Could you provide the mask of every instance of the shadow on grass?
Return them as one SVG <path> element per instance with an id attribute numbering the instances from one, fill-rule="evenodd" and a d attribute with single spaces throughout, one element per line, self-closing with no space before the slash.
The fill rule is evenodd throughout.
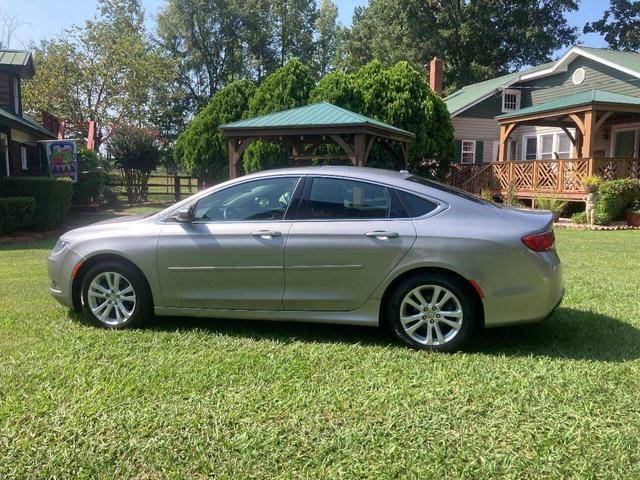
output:
<path id="1" fill-rule="evenodd" d="M 640 358 L 640 329 L 610 317 L 596 313 L 560 307 L 553 315 L 542 323 L 488 329 L 482 330 L 464 351 L 471 353 L 508 357 L 525 356 L 615 362 L 622 362 Z M 178 317 L 156 317 L 142 328 L 147 331 L 178 332 L 197 330 L 213 334 L 259 340 L 269 340 L 283 343 L 302 342 L 319 343 L 354 344 L 405 348 L 385 330 L 371 327 L 309 323 Z M 90 325 L 80 314 L 71 314 L 76 321 L 85 325 Z"/>

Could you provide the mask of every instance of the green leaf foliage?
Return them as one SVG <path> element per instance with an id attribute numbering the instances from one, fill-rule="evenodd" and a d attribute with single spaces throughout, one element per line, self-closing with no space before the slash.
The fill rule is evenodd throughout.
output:
<path id="1" fill-rule="evenodd" d="M 640 197 L 640 180 L 636 179 L 627 178 L 623 179 L 602 182 L 598 189 L 599 193 L 599 199 L 596 208 L 595 222 L 599 224 L 605 224 L 613 220 L 621 218 L 629 207 Z"/>
<path id="2" fill-rule="evenodd" d="M 10 197 L 0 198 L 0 235 L 10 235 L 18 231 L 31 223 L 36 206 L 36 200 L 32 197 Z"/>
<path id="3" fill-rule="evenodd" d="M 104 163 L 97 152 L 88 150 L 83 146 L 79 146 L 77 154 L 78 170 L 78 175 L 77 182 L 73 184 L 73 190 L 72 203 L 76 205 L 85 205 L 102 201 L 108 177 L 104 167 Z"/>
<path id="4" fill-rule="evenodd" d="M 187 128 L 177 139 L 174 151 L 175 161 L 186 171 L 192 175 L 207 179 L 209 181 L 219 181 L 225 179 L 228 175 L 228 141 L 218 129 L 219 125 L 239 120 L 245 114 L 248 109 L 249 100 L 253 97 L 256 89 L 255 85 L 250 80 L 240 80 L 231 83 L 214 95 L 209 103 L 190 123 Z"/>
<path id="5" fill-rule="evenodd" d="M 260 85 L 249 102 L 249 109 L 244 118 L 249 118 L 305 105 L 309 102 L 310 93 L 316 84 L 309 68 L 297 59 L 292 59 L 286 65 L 267 77 Z M 291 164 L 281 144 L 274 143 L 270 144 L 258 141 L 249 146 L 245 152 L 243 162 L 244 171 L 248 173 L 272 168 L 285 167 Z"/>
<path id="6" fill-rule="evenodd" d="M 66 178 L 57 179 L 49 177 L 11 177 L 4 180 L 3 190 L 6 197 L 34 197 L 36 204 L 32 222 L 28 223 L 29 228 L 38 231 L 47 231 L 60 226 L 68 214 L 72 192 L 72 183 L 70 179 Z"/>

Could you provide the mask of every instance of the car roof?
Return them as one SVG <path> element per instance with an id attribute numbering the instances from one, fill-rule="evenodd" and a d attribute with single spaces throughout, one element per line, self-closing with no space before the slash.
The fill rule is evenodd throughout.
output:
<path id="1" fill-rule="evenodd" d="M 297 175 L 322 175 L 339 176 L 365 180 L 375 181 L 392 185 L 400 186 L 411 174 L 406 171 L 395 171 L 375 168 L 347 166 L 328 166 L 296 167 L 267 170 L 247 175 L 240 178 L 258 178 L 266 176 Z"/>

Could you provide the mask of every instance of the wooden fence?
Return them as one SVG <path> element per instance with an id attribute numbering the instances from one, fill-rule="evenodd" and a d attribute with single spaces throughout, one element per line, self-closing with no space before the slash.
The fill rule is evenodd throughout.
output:
<path id="1" fill-rule="evenodd" d="M 178 201 L 197 192 L 202 185 L 197 178 L 181 175 L 170 175 L 152 174 L 149 179 L 148 184 L 148 198 L 167 202 Z M 118 175 L 111 175 L 109 183 L 118 195 L 124 195 L 126 191 L 122 178 Z"/>

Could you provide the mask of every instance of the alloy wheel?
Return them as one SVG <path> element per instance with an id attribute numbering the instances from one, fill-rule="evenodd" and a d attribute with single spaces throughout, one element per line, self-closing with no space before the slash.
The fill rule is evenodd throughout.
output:
<path id="1" fill-rule="evenodd" d="M 135 311 L 136 303 L 136 293 L 130 281 L 121 273 L 106 271 L 95 276 L 88 287 L 87 296 L 90 309 L 93 314 L 101 323 L 112 326 L 122 325 L 129 320 Z"/>
<path id="2" fill-rule="evenodd" d="M 456 295 L 446 288 L 438 285 L 421 285 L 408 292 L 402 300 L 400 308 L 400 322 L 405 333 L 412 339 L 421 344 L 431 346 L 441 346 L 447 344 L 457 336 L 461 329 L 464 317 L 462 306 Z"/>

